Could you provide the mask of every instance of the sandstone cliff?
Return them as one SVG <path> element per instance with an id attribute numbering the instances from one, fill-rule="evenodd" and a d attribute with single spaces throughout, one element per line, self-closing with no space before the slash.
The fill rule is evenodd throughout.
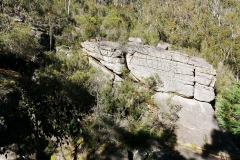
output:
<path id="1" fill-rule="evenodd" d="M 214 111 L 210 103 L 215 98 L 214 87 L 216 79 L 216 72 L 211 65 L 207 63 L 204 59 L 189 56 L 176 51 L 166 50 L 160 47 L 156 47 L 147 45 L 142 45 L 140 40 L 130 39 L 130 42 L 123 44 L 105 41 L 95 42 L 86 41 L 81 44 L 85 52 L 90 55 L 89 60 L 94 67 L 99 68 L 112 80 L 119 81 L 122 73 L 122 68 L 127 68 L 134 79 L 141 82 L 146 83 L 149 77 L 156 79 L 156 85 L 155 89 L 157 92 L 153 97 L 155 103 L 157 107 L 159 120 L 162 121 L 166 120 L 165 115 L 169 115 L 169 119 L 175 123 L 176 127 L 175 131 L 177 136 L 177 141 L 183 144 L 196 145 L 202 148 L 206 143 L 211 144 L 212 142 L 212 132 L 219 129 L 217 122 L 214 118 Z M 177 106 L 179 110 L 172 112 L 173 106 Z"/>
<path id="2" fill-rule="evenodd" d="M 214 86 L 216 79 L 216 72 L 210 64 L 209 64 L 203 59 L 195 57 L 191 57 L 185 54 L 180 53 L 176 51 L 172 51 L 164 50 L 158 47 L 149 46 L 138 43 L 130 42 L 124 45 L 118 43 L 112 42 L 103 41 L 101 42 L 82 42 L 83 50 L 86 52 L 92 57 L 98 61 L 114 73 L 118 75 L 122 75 L 121 70 L 124 67 L 128 68 L 133 76 L 138 80 L 145 82 L 145 80 L 151 76 L 159 75 L 158 76 L 161 82 L 157 84 L 156 91 L 175 93 L 188 98 L 193 98 L 199 101 L 210 102 L 215 98 L 214 90 Z"/>

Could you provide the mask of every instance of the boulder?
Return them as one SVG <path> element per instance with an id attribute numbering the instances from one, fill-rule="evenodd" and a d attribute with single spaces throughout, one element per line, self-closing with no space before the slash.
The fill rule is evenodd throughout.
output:
<path id="1" fill-rule="evenodd" d="M 156 47 L 159 48 L 166 50 L 169 50 L 170 46 L 170 44 L 168 43 L 162 42 L 164 43 L 158 43 Z"/>
<path id="2" fill-rule="evenodd" d="M 153 97 L 158 109 L 158 116 L 161 121 L 169 123 L 163 115 L 170 114 L 176 114 L 177 118 L 172 120 L 175 125 L 176 125 L 175 130 L 175 135 L 176 133 L 178 143 L 183 144 L 191 145 L 195 145 L 199 147 L 203 147 L 207 144 L 212 144 L 213 140 L 212 133 L 214 130 L 220 130 L 217 122 L 214 116 L 214 111 L 211 104 L 205 102 L 201 102 L 191 99 L 187 99 L 176 95 L 172 95 L 167 93 L 156 93 Z M 173 113 L 172 108 L 178 105 L 178 110 L 175 110 L 175 113 Z M 168 125 L 170 124 L 165 124 Z"/>
<path id="3" fill-rule="evenodd" d="M 127 68 L 130 72 L 129 76 L 136 81 L 140 81 L 144 83 L 152 89 L 156 89 L 157 93 L 153 97 L 155 103 L 157 107 L 157 112 L 160 123 L 165 124 L 165 128 L 174 129 L 178 143 L 199 149 L 199 147 L 206 149 L 211 146 L 221 149 L 216 151 L 216 153 L 220 151 L 230 151 L 236 148 L 226 137 L 220 129 L 214 115 L 214 111 L 210 103 L 215 98 L 214 87 L 216 80 L 216 70 L 202 58 L 194 57 L 175 51 L 165 49 L 160 47 L 156 47 L 148 45 L 143 45 L 134 40 L 129 39 L 130 42 L 123 45 L 115 42 L 91 42 L 87 41 L 82 43 L 83 50 L 88 53 L 96 65 L 93 66 L 102 70 L 111 77 L 111 80 L 121 79 L 118 75 L 122 74 L 120 69 L 123 67 Z M 144 149 L 142 153 L 141 147 L 132 152 L 133 159 L 142 159 L 146 158 L 145 150 L 149 152 L 147 158 L 151 158 L 150 156 L 159 158 L 164 155 L 158 150 L 151 152 Z M 184 153 L 189 154 L 185 150 Z M 146 89 L 144 84 L 143 89 Z"/>
<path id="4" fill-rule="evenodd" d="M 25 20 L 25 16 L 16 16 L 14 20 L 16 22 L 24 22 Z"/>
<path id="5" fill-rule="evenodd" d="M 142 44 L 142 42 L 141 38 L 130 37 L 129 36 L 128 41 L 134 43 Z"/>

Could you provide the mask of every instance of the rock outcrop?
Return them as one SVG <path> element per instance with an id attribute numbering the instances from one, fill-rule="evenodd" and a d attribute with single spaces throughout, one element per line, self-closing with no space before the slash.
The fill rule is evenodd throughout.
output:
<path id="1" fill-rule="evenodd" d="M 157 76 L 160 80 L 156 87 L 156 91 L 167 92 L 175 93 L 188 98 L 193 98 L 199 101 L 207 102 L 211 102 L 215 97 L 214 90 L 214 86 L 216 79 L 216 72 L 211 65 L 207 63 L 204 59 L 189 56 L 176 51 L 172 51 L 164 50 L 160 48 L 147 45 L 142 45 L 139 43 L 128 42 L 130 43 L 123 45 L 113 42 L 102 41 L 100 42 L 82 42 L 83 50 L 91 56 L 116 74 L 121 75 L 122 73 L 122 68 L 125 67 L 129 69 L 131 73 L 136 79 L 146 83 L 146 79 L 152 76 Z"/>
<path id="2" fill-rule="evenodd" d="M 210 103 L 215 98 L 214 87 L 216 79 L 216 72 L 211 65 L 207 63 L 204 59 L 189 56 L 176 51 L 166 50 L 166 48 L 142 45 L 139 39 L 130 38 L 128 43 L 123 45 L 118 43 L 105 41 L 97 42 L 91 42 L 87 41 L 82 43 L 83 50 L 90 55 L 90 61 L 96 68 L 100 68 L 112 81 L 117 77 L 121 76 L 123 67 L 127 68 L 134 79 L 142 82 L 149 86 L 149 82 L 155 85 L 154 89 L 158 92 L 153 97 L 155 103 L 157 107 L 159 120 L 166 123 L 171 126 L 172 124 L 176 127 L 175 134 L 176 134 L 178 143 L 194 145 L 202 147 L 206 144 L 211 144 L 212 140 L 212 131 L 220 131 L 217 121 L 214 118 L 214 111 Z"/>
<path id="3" fill-rule="evenodd" d="M 169 50 L 171 45 L 167 43 L 163 42 L 165 43 L 158 43 L 156 47 L 159 48 L 166 50 Z"/>
<path id="4" fill-rule="evenodd" d="M 142 44 L 142 42 L 141 38 L 139 38 L 129 37 L 128 40 L 131 44 L 132 43 Z"/>
<path id="5" fill-rule="evenodd" d="M 162 83 L 157 85 L 157 91 L 168 92 L 173 92 L 189 98 L 194 98 L 197 100 L 202 101 L 209 102 L 213 100 L 215 96 L 213 88 L 216 80 L 216 71 L 204 60 L 200 58 L 195 57 L 191 57 L 187 55 L 174 51 L 169 51 L 160 49 L 152 46 L 129 45 L 126 46 L 127 54 L 126 58 L 127 66 L 133 75 L 138 79 L 142 81 L 147 78 L 155 74 L 157 74 L 160 78 Z"/>
<path id="6" fill-rule="evenodd" d="M 212 144 L 213 140 L 212 139 L 212 130 L 219 130 L 218 124 L 214 117 L 214 111 L 212 107 L 209 103 L 204 102 L 200 102 L 192 99 L 188 99 L 175 95 L 164 93 L 158 93 L 154 95 L 154 101 L 158 108 L 158 116 L 161 120 L 163 122 L 170 120 L 175 123 L 176 127 L 175 132 L 178 142 L 183 144 L 194 145 L 201 147 L 207 144 Z M 178 110 L 170 111 L 177 105 Z M 173 114 L 177 115 L 176 119 L 171 118 Z M 164 117 L 164 115 L 168 115 L 170 117 Z"/>
<path id="7" fill-rule="evenodd" d="M 125 68 L 125 61 L 123 52 L 122 47 L 123 46 L 118 43 L 112 42 L 85 42 L 81 44 L 83 46 L 83 50 L 85 51 L 91 56 L 99 61 L 105 66 L 112 71 L 117 74 L 121 74 L 122 73 L 121 71 L 124 66 Z"/>

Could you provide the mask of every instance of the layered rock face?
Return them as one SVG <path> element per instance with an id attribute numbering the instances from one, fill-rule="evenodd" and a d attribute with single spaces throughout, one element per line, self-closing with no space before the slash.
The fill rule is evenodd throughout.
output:
<path id="1" fill-rule="evenodd" d="M 135 79 L 147 84 L 150 77 L 155 80 L 156 88 L 157 93 L 153 97 L 155 103 L 157 107 L 159 120 L 162 122 L 166 121 L 169 124 L 173 123 L 176 127 L 175 132 L 179 143 L 195 145 L 202 147 L 207 143 L 212 144 L 212 131 L 219 131 L 219 127 L 216 120 L 214 118 L 214 110 L 209 102 L 213 101 L 215 97 L 214 91 L 214 87 L 216 79 L 216 72 L 211 65 L 207 63 L 204 59 L 189 56 L 176 51 L 166 50 L 160 47 L 155 47 L 147 45 L 143 45 L 136 40 L 134 41 L 131 39 L 129 43 L 122 45 L 118 43 L 110 42 L 83 42 L 82 44 L 83 50 L 91 56 L 90 61 L 95 67 L 99 68 L 113 80 L 117 77 L 122 74 L 121 69 L 124 67 L 128 68 L 131 74 Z"/>
<path id="2" fill-rule="evenodd" d="M 210 102 L 214 99 L 215 96 L 213 88 L 216 80 L 216 72 L 211 65 L 207 63 L 204 59 L 193 57 L 174 51 L 163 50 L 162 48 L 145 45 L 142 45 L 135 42 L 131 42 L 125 45 L 122 45 L 118 43 L 110 42 L 82 42 L 83 50 L 86 52 L 116 74 L 121 74 L 121 70 L 123 67 L 127 67 L 135 78 L 143 82 L 149 77 L 157 75 L 160 79 L 160 83 L 157 84 L 156 91 L 167 92 L 175 93 L 188 98 L 193 98 L 199 101 Z"/>
<path id="3" fill-rule="evenodd" d="M 125 68 L 125 61 L 123 52 L 122 47 L 119 43 L 111 42 L 85 42 L 81 44 L 83 46 L 83 50 L 85 51 L 94 58 L 101 62 L 102 64 L 117 74 L 121 74 L 121 70 L 124 66 Z"/>
<path id="4" fill-rule="evenodd" d="M 209 102 L 213 100 L 215 96 L 213 86 L 214 88 L 216 72 L 205 60 L 195 57 L 189 57 L 189 56 L 175 51 L 171 51 L 163 50 L 150 46 L 145 46 L 129 45 L 125 48 L 127 48 L 127 54 L 126 58 L 128 67 L 132 74 L 138 79 L 144 81 L 144 79 L 152 75 L 157 74 L 160 78 L 162 83 L 157 86 L 157 91 L 168 92 L 173 92 L 189 98 L 193 97 L 197 100 L 202 101 Z"/>

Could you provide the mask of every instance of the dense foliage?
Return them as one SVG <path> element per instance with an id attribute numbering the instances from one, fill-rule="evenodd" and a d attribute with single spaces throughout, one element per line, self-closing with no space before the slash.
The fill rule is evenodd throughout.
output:
<path id="1" fill-rule="evenodd" d="M 230 89 L 223 92 L 222 97 L 218 97 L 217 114 L 220 125 L 228 132 L 230 132 L 237 135 L 240 135 L 240 84 L 238 83 L 233 83 Z"/>
<path id="2" fill-rule="evenodd" d="M 11 15 L 25 16 L 26 22 L 41 27 L 46 28 L 48 32 L 60 35 L 57 39 L 57 44 L 65 44 L 78 46 L 80 41 L 97 37 L 108 40 L 119 41 L 124 41 L 130 36 L 135 36 L 143 38 L 145 43 L 152 44 L 156 44 L 161 41 L 167 42 L 173 45 L 179 49 L 183 48 L 187 49 L 186 53 L 191 53 L 195 55 L 203 57 L 216 66 L 221 62 L 229 66 L 234 73 L 235 78 L 239 78 L 240 61 L 239 50 L 240 22 L 238 18 L 240 11 L 240 4 L 235 0 L 220 1 L 212 0 L 207 0 L 171 1 L 165 0 L 161 1 L 153 0 L 126 0 L 122 1 L 112 0 L 102 0 L 98 1 L 92 0 L 62 0 L 40 1 L 36 0 L 32 1 L 7 1 L 3 0 L 1 8 L 2 12 Z M 1 18 L 2 30 L 10 30 L 13 26 L 9 21 L 9 17 L 2 13 Z"/>

